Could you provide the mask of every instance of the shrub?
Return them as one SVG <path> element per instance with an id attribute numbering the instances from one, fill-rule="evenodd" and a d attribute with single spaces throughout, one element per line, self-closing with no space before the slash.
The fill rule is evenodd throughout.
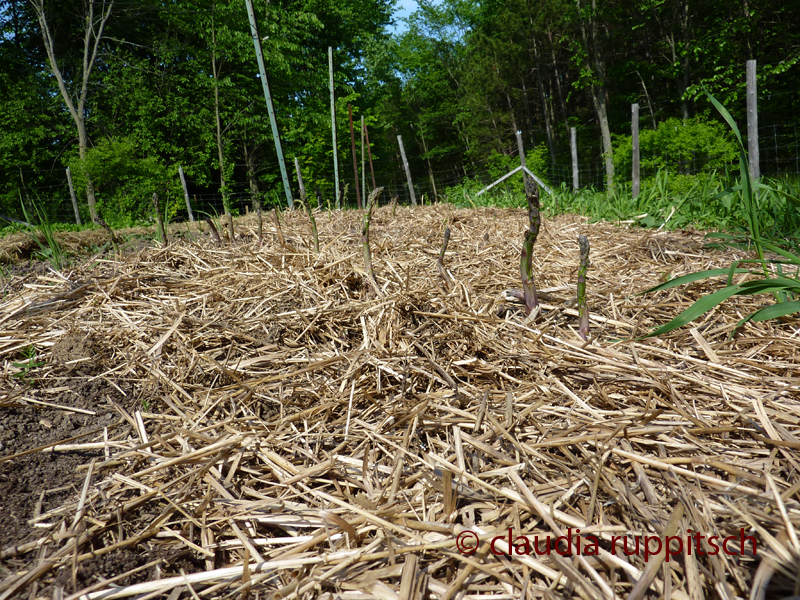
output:
<path id="1" fill-rule="evenodd" d="M 170 197 L 178 200 L 182 194 L 176 170 L 167 167 L 158 157 L 144 155 L 135 139 L 128 137 L 113 139 L 104 139 L 88 151 L 85 163 L 76 158 L 69 162 L 75 181 L 76 192 L 85 189 L 86 173 L 90 175 L 95 189 L 99 212 L 113 227 L 140 219 L 146 215 L 153 216 L 152 201 L 153 193 L 157 193 L 166 203 Z M 172 218 L 178 207 L 178 201 L 167 203 L 167 217 Z"/>
<path id="2" fill-rule="evenodd" d="M 723 172 L 732 167 L 738 155 L 738 148 L 731 132 L 718 122 L 696 117 L 685 122 L 676 118 L 669 118 L 659 124 L 656 130 L 644 129 L 640 131 L 640 166 L 643 182 L 655 176 L 661 168 L 671 173 L 673 186 L 678 186 L 672 191 L 679 193 L 691 188 L 694 183 L 690 175 L 705 174 L 715 170 Z M 622 181 L 630 181 L 631 171 L 632 136 L 615 136 L 614 161 L 616 174 Z"/>

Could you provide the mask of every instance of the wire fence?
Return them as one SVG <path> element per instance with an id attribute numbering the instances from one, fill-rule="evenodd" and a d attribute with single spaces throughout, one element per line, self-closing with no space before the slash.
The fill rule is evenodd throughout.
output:
<path id="1" fill-rule="evenodd" d="M 515 136 L 509 132 L 487 145 L 485 139 L 471 147 L 463 147 L 429 161 L 421 156 L 408 155 L 408 160 L 417 201 L 427 203 L 441 199 L 447 194 L 487 185 L 520 164 Z M 760 168 L 762 177 L 800 176 L 800 138 L 797 124 L 778 124 L 759 127 Z M 676 155 L 649 155 L 643 152 L 640 157 L 642 181 L 655 177 L 660 167 L 671 177 L 701 174 L 728 169 L 735 170 L 736 164 L 722 156 L 698 152 Z M 19 193 L 44 201 L 48 217 L 52 222 L 75 223 L 75 218 L 64 169 L 55 169 L 51 172 L 53 183 L 41 185 L 19 185 Z M 549 152 L 539 149 L 537 165 L 530 164 L 531 142 L 546 139 L 543 131 L 522 131 L 528 147 L 529 165 L 539 177 L 555 188 L 564 186 L 571 190 L 573 183 L 573 166 L 566 151 L 556 155 L 556 160 L 552 160 Z M 605 188 L 606 175 L 601 146 L 594 131 L 587 129 L 578 138 L 578 163 L 579 187 Z M 399 152 L 395 155 L 374 161 L 379 185 L 385 188 L 380 202 L 387 203 L 397 196 L 399 203 L 411 204 L 411 197 Z M 191 193 L 194 216 L 222 214 L 225 210 L 221 191 L 211 191 L 207 189 L 199 193 Z M 248 181 L 234 181 L 228 185 L 229 203 L 235 214 L 244 214 L 254 206 Z M 355 179 L 352 170 L 347 168 L 349 155 L 340 157 L 341 196 L 341 205 L 356 206 Z M 332 183 L 323 181 L 307 190 L 312 204 L 336 207 L 335 192 Z M 280 182 L 260 194 L 260 200 L 266 208 L 286 202 Z M 629 182 L 631 178 L 631 160 L 617 158 L 615 165 L 615 182 Z M 172 219 L 182 220 L 188 217 L 182 195 L 171 199 L 177 212 Z M 79 200 L 82 222 L 89 222 L 88 208 L 84 200 Z M 33 180 L 38 173 L 20 171 L 21 180 Z M 361 190 L 364 198 L 371 189 L 371 175 L 366 174 L 367 191 Z M 122 211 L 122 207 L 105 204 L 106 211 Z M 511 192 L 510 181 L 497 187 Z M 21 210 L 8 216 L 22 220 Z M 333 181 L 333 169 L 331 164 L 329 180 Z"/>

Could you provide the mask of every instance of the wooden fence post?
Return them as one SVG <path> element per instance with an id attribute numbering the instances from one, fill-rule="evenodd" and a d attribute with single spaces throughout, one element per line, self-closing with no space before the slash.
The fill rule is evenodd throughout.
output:
<path id="1" fill-rule="evenodd" d="M 282 143 L 275 112 L 265 66 L 261 44 L 261 39 L 258 32 L 257 24 L 252 0 L 245 0 L 246 2 L 251 29 L 251 33 L 259 69 L 260 77 L 269 115 L 271 128 L 275 145 L 285 193 L 287 200 L 288 206 L 291 210 L 293 204 L 291 187 L 286 166 L 282 147 Z"/>
<path id="2" fill-rule="evenodd" d="M 368 127 L 364 123 L 364 129 L 367 147 L 368 159 L 369 157 L 370 168 L 373 185 L 373 190 L 377 188 L 374 171 L 372 157 L 371 152 L 371 148 L 368 133 Z"/>
<path id="3" fill-rule="evenodd" d="M 362 114 L 361 119 L 361 175 L 362 179 L 361 184 L 362 189 L 366 195 L 366 182 L 365 159 L 365 142 L 364 117 Z"/>
<path id="4" fill-rule="evenodd" d="M 516 137 L 519 155 L 522 168 L 523 172 L 523 183 L 526 181 L 528 176 L 525 172 L 526 164 L 526 159 L 522 139 L 522 133 L 518 130 L 516 133 Z"/>
<path id="5" fill-rule="evenodd" d="M 70 168 L 67 166 L 66 173 L 67 179 L 73 207 L 77 225 L 82 225 L 81 218 L 79 212 L 77 200 L 73 185 Z"/>
<path id="6" fill-rule="evenodd" d="M 573 190 L 577 192 L 579 189 L 579 176 L 577 152 L 576 131 L 576 127 L 570 127 L 570 140 L 571 154 L 572 170 Z"/>
<path id="7" fill-rule="evenodd" d="M 338 163 L 337 136 L 336 127 L 335 100 L 333 66 L 333 56 L 332 47 L 329 46 L 328 50 L 329 62 L 329 81 L 330 93 L 331 115 L 332 138 L 333 148 L 334 171 L 335 183 L 335 198 L 337 208 L 340 208 L 340 193 Z"/>
<path id="8" fill-rule="evenodd" d="M 758 133 L 757 94 L 756 65 L 756 60 L 748 60 L 746 63 L 746 85 L 747 107 L 747 128 L 748 144 L 749 166 L 750 178 L 754 181 L 760 178 L 760 167 Z"/>
<path id="9" fill-rule="evenodd" d="M 404 168 L 406 174 L 408 185 L 409 190 L 413 206 L 417 206 L 417 203 L 409 166 L 404 149 L 403 143 L 401 134 L 397 136 L 400 150 Z"/>
<path id="10" fill-rule="evenodd" d="M 348 103 L 349 124 L 351 141 L 351 149 L 354 171 L 356 196 L 358 209 L 361 209 L 362 207 L 357 158 L 352 116 L 352 106 Z"/>
<path id="11" fill-rule="evenodd" d="M 190 221 L 190 222 L 194 222 L 194 218 L 189 197 L 187 186 L 185 179 L 184 173 L 181 166 L 179 164 L 179 175 L 183 190 L 187 209 Z"/>
<path id="12" fill-rule="evenodd" d="M 639 136 L 639 104 L 635 103 L 631 105 L 632 111 L 632 196 L 634 199 L 640 194 L 640 159 Z"/>

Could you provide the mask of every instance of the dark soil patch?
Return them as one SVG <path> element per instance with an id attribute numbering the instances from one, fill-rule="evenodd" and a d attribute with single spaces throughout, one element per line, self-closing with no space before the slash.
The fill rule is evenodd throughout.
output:
<path id="1" fill-rule="evenodd" d="M 12 397 L 2 403 L 2 420 L 0 424 L 0 458 L 58 442 L 113 425 L 120 417 L 109 400 L 123 405 L 125 399 L 116 388 L 101 380 L 89 381 L 84 377 L 68 378 L 48 378 L 44 381 L 31 381 L 39 387 L 31 387 L 19 384 Z M 32 541 L 48 534 L 50 530 L 30 522 L 36 516 L 75 500 L 81 489 L 86 471 L 78 468 L 104 455 L 100 450 L 56 452 L 39 451 L 0 463 L 0 528 L 3 548 Z M 31 403 L 25 398 L 96 412 L 93 416 Z M 75 356 L 75 349 L 65 349 L 65 357 Z M 80 438 L 71 443 L 81 443 Z"/>

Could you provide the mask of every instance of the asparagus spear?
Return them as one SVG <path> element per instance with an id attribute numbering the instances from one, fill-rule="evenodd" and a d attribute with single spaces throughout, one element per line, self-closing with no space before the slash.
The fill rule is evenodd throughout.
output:
<path id="1" fill-rule="evenodd" d="M 444 266 L 443 261 L 450 238 L 450 230 L 448 226 L 445 230 L 443 244 L 437 262 L 437 268 L 441 277 L 442 277 L 448 290 L 452 289 L 453 283 Z"/>
<path id="2" fill-rule="evenodd" d="M 589 265 L 589 253 L 590 247 L 588 239 L 585 235 L 580 235 L 578 239 L 580 251 L 580 264 L 578 273 L 577 290 L 579 317 L 579 334 L 583 340 L 588 340 L 589 314 L 586 299 L 586 275 Z"/>
<path id="3" fill-rule="evenodd" d="M 529 314 L 539 305 L 536 287 L 534 282 L 532 260 L 533 247 L 538 236 L 541 223 L 539 204 L 539 191 L 537 183 L 532 178 L 525 175 L 525 189 L 529 210 L 529 228 L 525 233 L 520 265 L 522 285 L 525 302 L 525 313 Z"/>

